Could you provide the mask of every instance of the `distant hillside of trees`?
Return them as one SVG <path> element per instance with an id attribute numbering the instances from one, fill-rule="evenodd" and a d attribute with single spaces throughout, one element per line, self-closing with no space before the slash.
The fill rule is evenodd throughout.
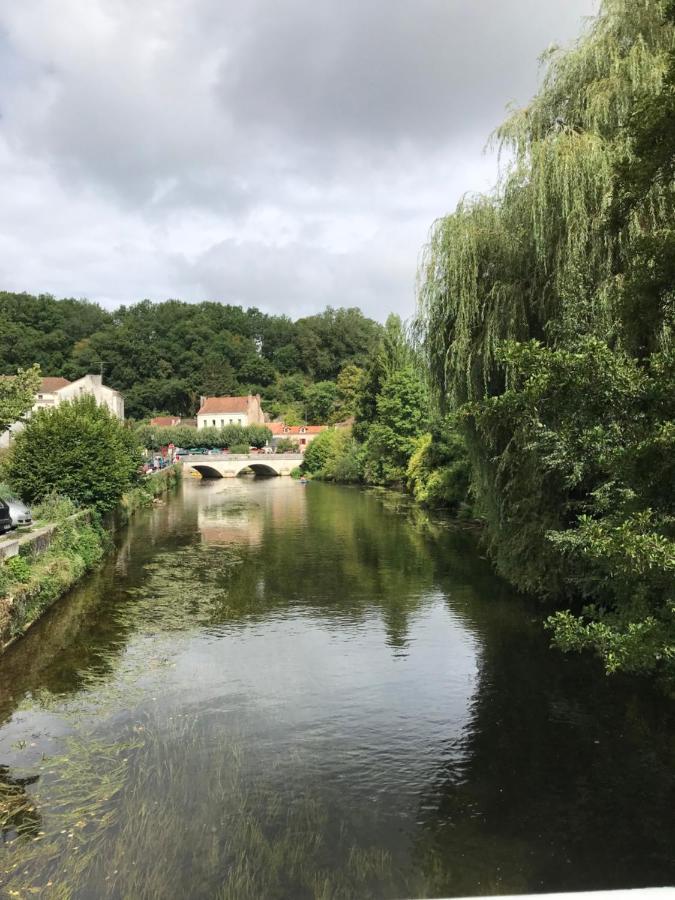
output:
<path id="1" fill-rule="evenodd" d="M 192 304 L 174 300 L 154 304 L 147 300 L 110 312 L 87 300 L 57 299 L 49 295 L 0 292 L 0 374 L 10 374 L 38 363 L 43 374 L 73 379 L 102 369 L 106 383 L 124 393 L 127 415 L 137 419 L 163 413 L 194 415 L 201 395 L 261 393 L 266 411 L 294 421 L 319 419 L 338 410 L 337 378 L 346 367 L 364 367 L 381 336 L 382 327 L 355 308 L 333 309 L 294 321 L 286 316 L 268 315 L 256 309 L 211 302 Z"/>

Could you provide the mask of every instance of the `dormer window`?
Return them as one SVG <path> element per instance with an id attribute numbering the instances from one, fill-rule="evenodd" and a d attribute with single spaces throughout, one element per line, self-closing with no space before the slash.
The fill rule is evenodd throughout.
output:
<path id="1" fill-rule="evenodd" d="M 306 427 L 301 427 L 300 429 L 300 433 L 306 433 L 307 430 Z"/>
<path id="2" fill-rule="evenodd" d="M 290 428 L 287 426 L 286 425 L 283 429 L 284 434 L 285 433 L 289 433 L 290 432 Z"/>

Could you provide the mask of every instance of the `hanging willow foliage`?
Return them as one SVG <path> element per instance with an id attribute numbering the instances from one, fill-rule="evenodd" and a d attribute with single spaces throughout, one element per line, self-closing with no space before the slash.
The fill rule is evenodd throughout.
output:
<path id="1" fill-rule="evenodd" d="M 415 334 L 428 365 L 431 389 L 441 408 L 459 411 L 469 449 L 476 506 L 487 522 L 486 541 L 499 570 L 521 588 L 572 602 L 591 598 L 596 605 L 586 618 L 560 618 L 555 640 L 567 648 L 595 645 L 609 669 L 645 669 L 675 658 L 671 585 L 675 562 L 671 458 L 675 458 L 673 330 L 675 311 L 675 0 L 603 0 L 600 12 L 571 50 L 549 50 L 541 90 L 526 108 L 513 112 L 492 138 L 510 161 L 492 194 L 464 198 L 454 213 L 435 222 L 420 262 Z M 617 577 L 619 559 L 630 560 Z"/>
<path id="2" fill-rule="evenodd" d="M 608 218 L 614 199 L 614 166 L 632 153 L 626 124 L 640 99 L 654 96 L 661 87 L 675 43 L 675 28 L 664 22 L 665 0 L 606 0 L 598 17 L 571 51 L 549 50 L 543 87 L 527 108 L 517 111 L 496 131 L 495 140 L 512 154 L 512 162 L 493 195 L 463 199 L 454 214 L 435 222 L 422 257 L 419 275 L 417 332 L 429 363 L 432 385 L 441 402 L 456 405 L 502 390 L 505 374 L 496 364 L 495 349 L 502 340 L 536 338 L 555 345 L 578 333 L 593 333 L 615 341 L 621 333 L 617 300 L 620 288 L 621 257 L 627 245 L 646 228 L 656 228 L 670 212 L 670 187 L 656 189 L 623 229 L 608 229 Z"/>

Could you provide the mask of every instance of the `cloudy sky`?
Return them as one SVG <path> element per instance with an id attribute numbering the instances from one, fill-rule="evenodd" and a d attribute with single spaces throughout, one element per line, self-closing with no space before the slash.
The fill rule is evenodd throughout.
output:
<path id="1" fill-rule="evenodd" d="M 496 160 L 483 154 L 484 142 L 510 102 L 525 103 L 537 86 L 539 53 L 552 43 L 569 43 L 598 4 L 593 0 L 172 0 L 0 0 L 0 289 L 91 298 L 111 307 L 144 298 L 215 299 L 298 316 L 332 305 L 357 305 L 380 320 L 392 309 L 406 316 L 413 312 L 416 261 L 432 220 L 452 209 L 463 192 L 487 189 L 495 178 Z"/>

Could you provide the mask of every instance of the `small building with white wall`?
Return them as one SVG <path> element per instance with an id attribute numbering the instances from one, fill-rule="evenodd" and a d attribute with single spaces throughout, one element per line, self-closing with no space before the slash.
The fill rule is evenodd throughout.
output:
<path id="1" fill-rule="evenodd" d="M 62 403 L 79 399 L 86 396 L 94 397 L 98 405 L 107 407 L 114 416 L 121 420 L 124 420 L 124 401 L 122 396 L 119 392 L 104 385 L 101 376 L 88 374 L 72 382 L 65 378 L 59 377 L 42 377 L 40 385 L 31 412 L 43 409 L 50 409 L 58 406 Z M 0 448 L 5 448 L 9 446 L 12 435 L 23 428 L 23 422 L 17 422 L 0 435 Z"/>
<path id="2" fill-rule="evenodd" d="M 200 409 L 197 414 L 197 428 L 223 428 L 229 425 L 249 426 L 254 424 L 265 425 L 265 420 L 261 405 L 260 395 L 247 395 L 249 396 L 211 397 L 202 397 Z"/>

